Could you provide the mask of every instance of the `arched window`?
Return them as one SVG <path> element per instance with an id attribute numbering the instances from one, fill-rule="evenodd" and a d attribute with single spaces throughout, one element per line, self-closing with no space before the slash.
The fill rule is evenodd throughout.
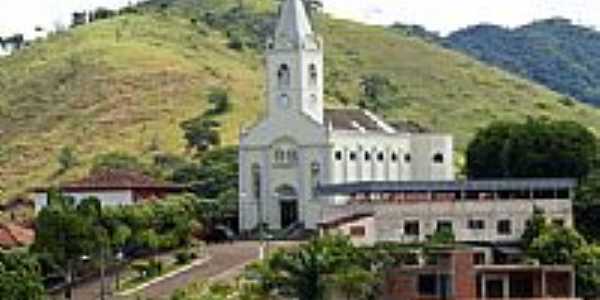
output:
<path id="1" fill-rule="evenodd" d="M 404 156 L 404 160 L 406 163 L 410 163 L 412 159 L 411 154 L 407 153 Z"/>
<path id="2" fill-rule="evenodd" d="M 392 151 L 391 157 L 391 161 L 393 162 L 397 162 L 398 158 L 398 157 L 397 153 L 393 152 Z"/>
<path id="3" fill-rule="evenodd" d="M 380 162 L 384 161 L 385 157 L 385 156 L 384 152 L 379 152 L 377 156 L 378 161 L 380 161 Z"/>
<path id="4" fill-rule="evenodd" d="M 370 161 L 371 159 L 371 153 L 367 151 L 364 153 L 364 160 L 366 161 Z"/>
<path id="5" fill-rule="evenodd" d="M 298 161 L 298 156 L 297 151 L 293 149 L 289 149 L 286 154 L 287 162 L 290 163 L 294 163 Z"/>
<path id="6" fill-rule="evenodd" d="M 320 178 L 321 168 L 319 163 L 317 162 L 313 162 L 311 165 L 311 181 L 314 187 L 318 186 L 320 182 Z"/>
<path id="7" fill-rule="evenodd" d="M 252 191 L 255 198 L 255 199 L 259 199 L 261 194 L 260 192 L 261 186 L 261 176 L 260 172 L 261 172 L 259 164 L 253 164 L 251 169 L 252 183 Z"/>
<path id="8" fill-rule="evenodd" d="M 285 160 L 285 151 L 281 149 L 276 149 L 274 153 L 274 159 L 275 163 L 283 163 Z"/>
<path id="9" fill-rule="evenodd" d="M 279 68 L 277 75 L 278 79 L 278 83 L 280 87 L 284 87 L 289 86 L 291 81 L 290 76 L 290 69 L 288 65 L 286 64 L 282 64 Z"/>
<path id="10" fill-rule="evenodd" d="M 436 153 L 433 158 L 434 163 L 439 164 L 445 163 L 444 162 L 444 155 L 441 153 Z"/>
<path id="11" fill-rule="evenodd" d="M 318 81 L 318 72 L 317 68 L 315 64 L 310 64 L 309 69 L 309 81 L 310 85 L 314 86 L 317 85 Z"/>

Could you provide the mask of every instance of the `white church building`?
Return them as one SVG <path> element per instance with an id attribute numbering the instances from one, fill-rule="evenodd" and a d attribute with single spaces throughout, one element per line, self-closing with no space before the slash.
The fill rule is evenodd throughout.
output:
<path id="1" fill-rule="evenodd" d="M 253 127 L 243 130 L 240 138 L 239 219 L 241 231 L 254 230 L 261 222 L 271 229 L 283 229 L 301 223 L 306 229 L 316 229 L 317 225 L 323 218 L 324 207 L 346 201 L 343 197 L 320 198 L 315 195 L 317 187 L 323 185 L 368 182 L 435 181 L 454 181 L 453 158 L 453 140 L 451 135 L 424 133 L 406 128 L 395 128 L 369 111 L 349 108 L 324 109 L 324 44 L 321 38 L 314 32 L 301 0 L 286 0 L 282 5 L 280 18 L 273 39 L 268 42 L 266 52 L 267 104 L 266 117 Z"/>

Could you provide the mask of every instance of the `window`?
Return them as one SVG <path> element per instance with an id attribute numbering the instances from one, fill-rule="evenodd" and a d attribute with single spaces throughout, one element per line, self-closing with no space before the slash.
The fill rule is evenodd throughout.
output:
<path id="1" fill-rule="evenodd" d="M 440 153 L 438 153 L 434 155 L 433 159 L 434 163 L 439 164 L 445 163 L 444 162 L 444 155 Z"/>
<path id="2" fill-rule="evenodd" d="M 497 224 L 497 233 L 500 235 L 510 235 L 512 232 L 512 228 L 511 221 L 509 220 L 499 220 Z"/>
<path id="3" fill-rule="evenodd" d="M 365 152 L 364 155 L 364 160 L 366 161 L 370 161 L 371 159 L 371 153 L 369 152 Z"/>
<path id="4" fill-rule="evenodd" d="M 385 156 L 384 152 L 379 152 L 377 156 L 378 161 L 380 161 L 380 162 L 384 161 L 385 157 Z"/>
<path id="5" fill-rule="evenodd" d="M 258 164 L 253 164 L 251 169 L 252 181 L 252 186 L 253 194 L 255 199 L 259 199 L 261 195 L 260 191 L 261 187 L 261 182 L 260 165 Z"/>
<path id="6" fill-rule="evenodd" d="M 280 86 L 281 87 L 289 86 L 290 84 L 290 70 L 288 65 L 286 64 L 282 64 L 279 69 L 277 74 L 279 87 Z"/>
<path id="7" fill-rule="evenodd" d="M 406 163 L 410 163 L 412 159 L 411 155 L 408 153 L 404 155 L 404 160 Z"/>
<path id="8" fill-rule="evenodd" d="M 357 154 L 354 152 L 350 152 L 349 157 L 349 158 L 351 161 L 355 161 L 357 158 Z"/>
<path id="9" fill-rule="evenodd" d="M 393 152 L 392 151 L 391 157 L 391 161 L 393 162 L 397 162 L 398 158 L 398 157 L 397 153 Z"/>
<path id="10" fill-rule="evenodd" d="M 481 252 L 477 252 L 473 254 L 473 263 L 476 265 L 484 265 L 486 262 L 485 255 L 486 254 Z"/>
<path id="11" fill-rule="evenodd" d="M 452 279 L 451 275 L 445 274 L 421 274 L 418 278 L 418 291 L 420 296 L 435 296 L 440 298 L 445 299 L 451 298 L 452 294 Z"/>
<path id="12" fill-rule="evenodd" d="M 289 149 L 291 150 L 287 150 L 286 155 L 287 155 L 286 160 L 289 163 L 294 163 L 298 161 L 298 154 L 296 150 Z"/>
<path id="13" fill-rule="evenodd" d="M 419 221 L 406 221 L 404 224 L 404 234 L 406 235 L 415 236 L 419 236 L 420 234 L 420 226 Z"/>
<path id="14" fill-rule="evenodd" d="M 319 184 L 321 168 L 319 163 L 317 162 L 313 162 L 311 165 L 311 177 L 313 186 L 318 186 Z"/>
<path id="15" fill-rule="evenodd" d="M 419 275 L 418 280 L 418 290 L 420 295 L 423 296 L 436 296 L 437 294 L 437 276 L 434 274 L 422 274 L 424 275 Z"/>
<path id="16" fill-rule="evenodd" d="M 552 224 L 553 224 L 560 227 L 564 227 L 565 223 L 566 222 L 562 219 L 558 218 L 552 220 Z"/>
<path id="17" fill-rule="evenodd" d="M 318 81 L 318 73 L 317 68 L 315 64 L 311 64 L 309 67 L 309 81 L 310 85 L 317 85 Z"/>
<path id="18" fill-rule="evenodd" d="M 480 219 L 472 219 L 468 221 L 468 229 L 475 230 L 481 230 L 485 229 L 485 221 Z"/>
<path id="19" fill-rule="evenodd" d="M 341 161 L 343 159 L 343 155 L 342 151 L 339 151 L 339 150 L 335 152 L 335 158 L 337 161 Z"/>
<path id="20" fill-rule="evenodd" d="M 354 226 L 350 227 L 350 235 L 353 237 L 362 237 L 366 236 L 366 230 L 364 226 Z"/>
<path id="21" fill-rule="evenodd" d="M 453 232 L 453 225 L 452 221 L 444 220 L 440 220 L 442 221 L 437 221 L 436 231 L 439 232 Z"/>
<path id="22" fill-rule="evenodd" d="M 274 155 L 274 159 L 275 163 L 284 163 L 285 161 L 285 151 L 281 149 L 276 149 Z"/>

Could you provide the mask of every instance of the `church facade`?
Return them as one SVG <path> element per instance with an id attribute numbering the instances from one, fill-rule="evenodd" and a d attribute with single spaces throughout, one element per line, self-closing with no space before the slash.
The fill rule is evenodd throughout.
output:
<path id="1" fill-rule="evenodd" d="M 371 112 L 358 109 L 324 109 L 324 42 L 314 31 L 301 0 L 287 0 L 282 4 L 280 17 L 273 39 L 268 42 L 266 51 L 267 107 L 265 118 L 253 127 L 243 131 L 240 136 L 239 219 L 240 231 L 248 231 L 257 228 L 260 223 L 271 229 L 283 229 L 300 224 L 309 229 L 315 229 L 323 217 L 324 208 L 333 204 L 344 204 L 345 197 L 319 197 L 316 193 L 317 187 L 322 185 L 367 182 L 430 181 L 449 181 L 454 179 L 453 160 L 453 141 L 451 135 L 426 133 L 407 126 L 392 126 Z"/>

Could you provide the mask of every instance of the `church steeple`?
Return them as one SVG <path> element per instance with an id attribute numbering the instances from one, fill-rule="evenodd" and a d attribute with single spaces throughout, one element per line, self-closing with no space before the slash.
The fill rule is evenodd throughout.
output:
<path id="1" fill-rule="evenodd" d="M 300 45 L 307 39 L 313 35 L 312 25 L 307 15 L 305 6 L 302 0 L 285 0 L 282 7 L 279 21 L 277 27 L 275 39 L 278 40 L 286 40 L 286 41 L 296 45 Z"/>
<path id="2" fill-rule="evenodd" d="M 268 113 L 278 117 L 300 113 L 309 117 L 319 124 L 323 124 L 323 52 L 321 39 L 314 33 L 304 5 L 302 0 L 285 0 L 280 11 L 280 18 L 275 33 L 274 40 L 268 41 L 266 55 L 269 103 Z"/>

